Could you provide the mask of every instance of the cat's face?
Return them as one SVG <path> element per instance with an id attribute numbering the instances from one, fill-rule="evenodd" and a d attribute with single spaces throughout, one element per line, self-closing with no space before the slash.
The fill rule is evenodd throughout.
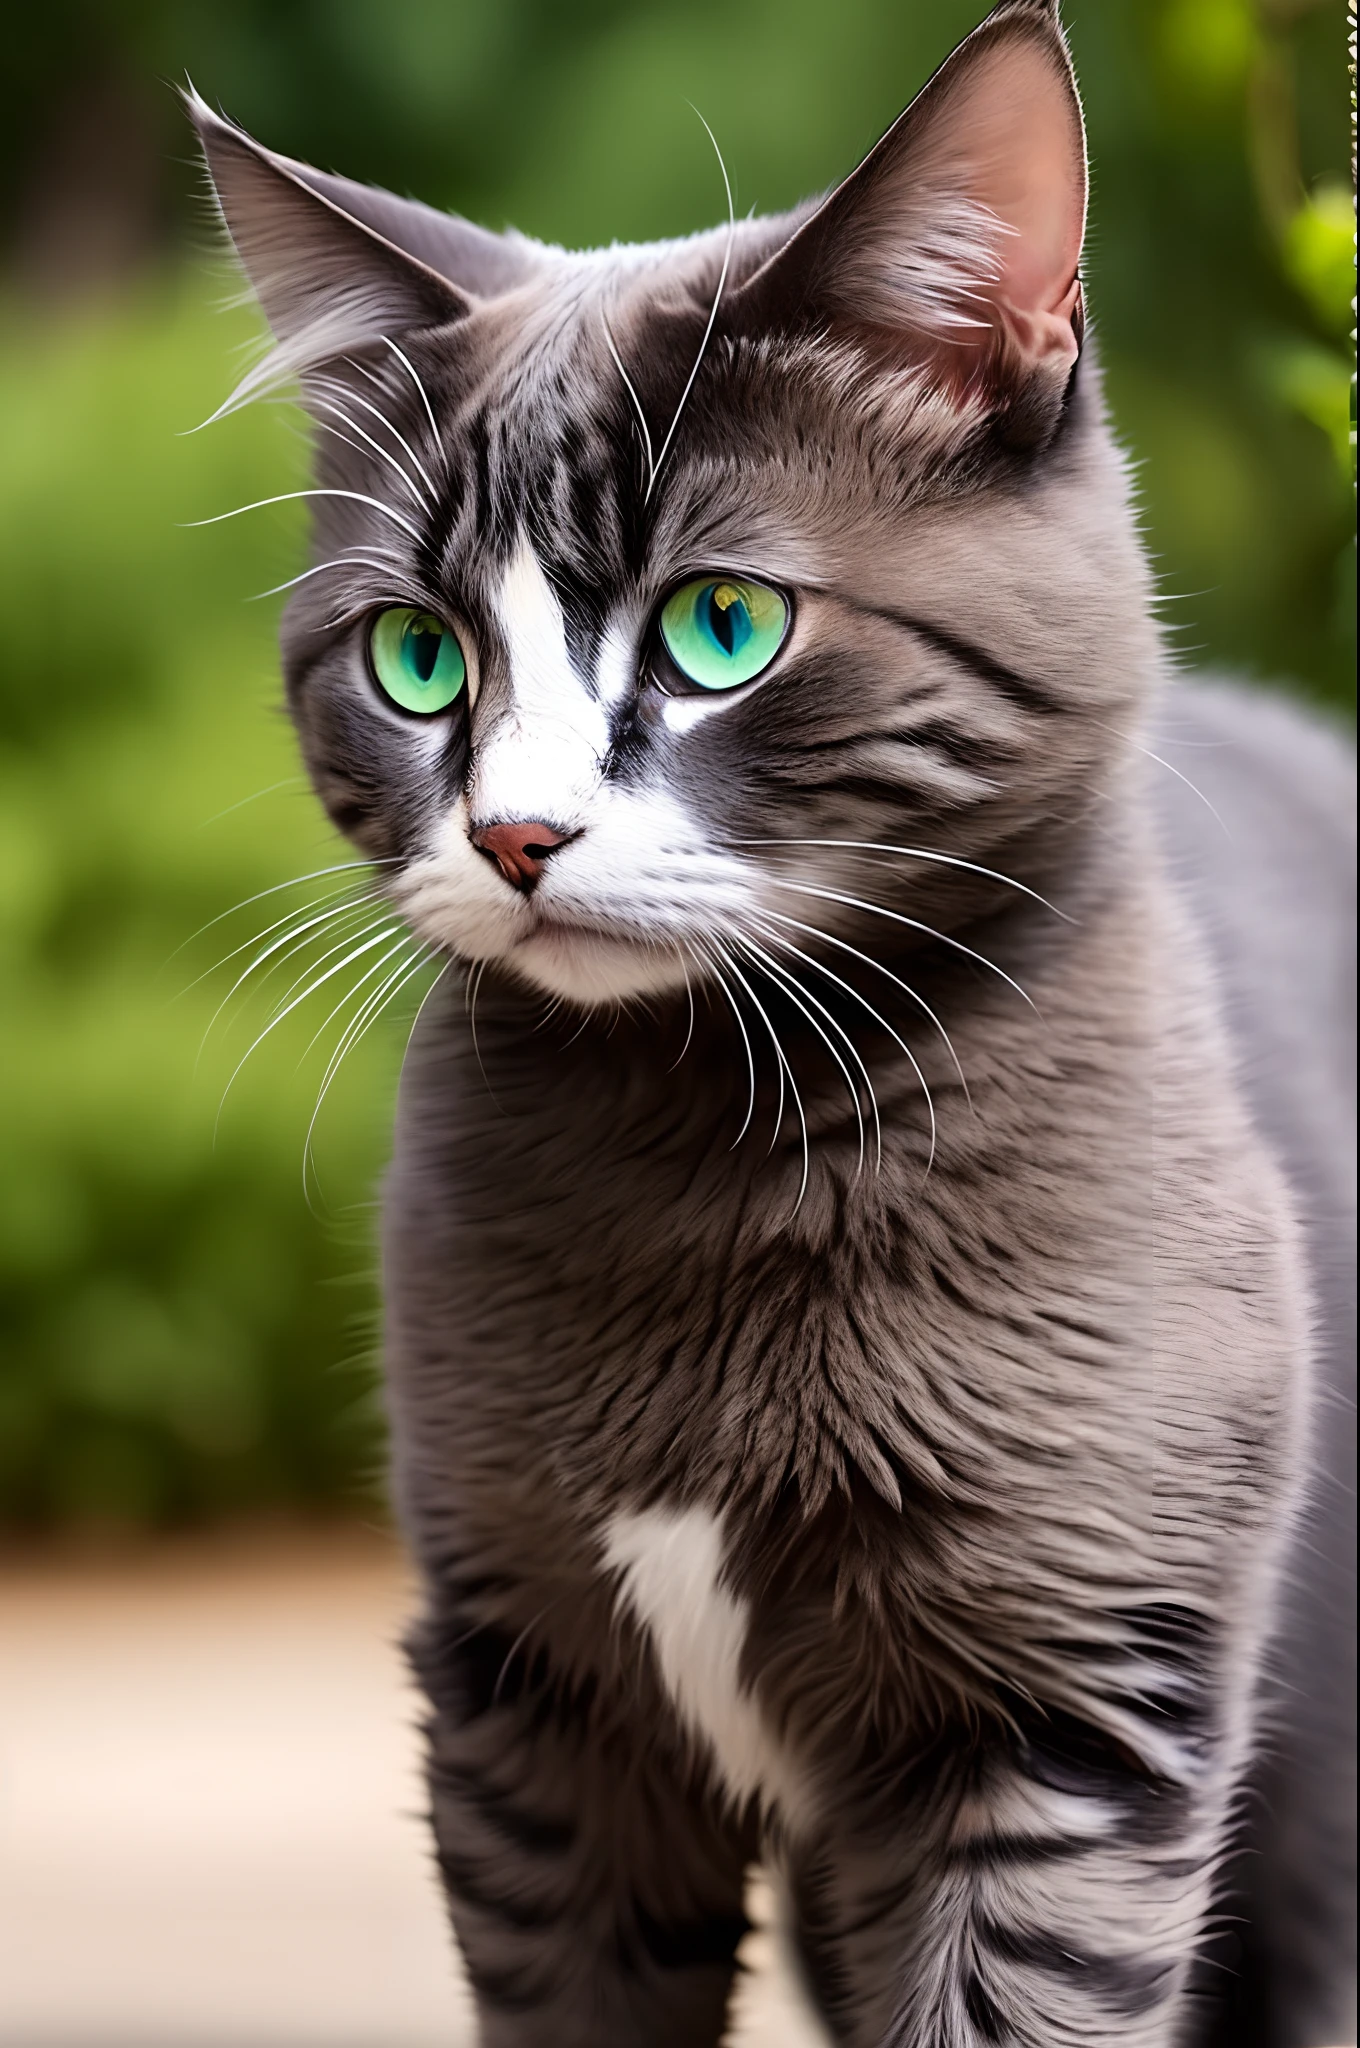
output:
<path id="1" fill-rule="evenodd" d="M 290 699 L 314 781 L 337 822 L 385 866 L 386 887 L 421 936 L 467 962 L 497 962 L 536 989 L 588 1005 L 788 969 L 807 948 L 894 954 L 993 905 L 1014 881 L 1044 874 L 1044 832 L 1089 803 L 1146 647 L 1141 574 L 1095 397 L 1077 376 L 1085 178 L 1079 115 L 1057 27 L 1046 5 L 1004 8 L 956 57 L 860 169 L 820 210 L 654 248 L 578 256 L 498 237 L 275 160 L 198 110 L 226 215 L 318 426 L 315 561 L 291 600 L 283 638 Z"/>

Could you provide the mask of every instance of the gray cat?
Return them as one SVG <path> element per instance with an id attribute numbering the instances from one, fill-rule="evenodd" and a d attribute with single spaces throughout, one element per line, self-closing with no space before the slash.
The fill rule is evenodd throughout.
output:
<path id="1" fill-rule="evenodd" d="M 1047 0 L 1013 0 L 988 16 L 847 181 L 821 203 L 674 243 L 574 254 L 468 224 L 277 157 L 192 100 L 225 219 L 278 342 L 238 396 L 296 376 L 317 424 L 316 552 L 282 634 L 289 700 L 316 789 L 413 928 L 457 965 L 424 1009 L 406 1066 L 386 1209 L 387 1346 L 397 1501 L 426 1589 L 411 1652 L 430 1700 L 429 1777 L 439 1864 L 488 2048 L 714 2044 L 724 2025 L 751 1861 L 777 1871 L 809 1988 L 835 2040 L 861 2048 L 1161 2048 L 1182 2041 L 1312 2048 L 1354 2026 L 1350 1339 L 1353 1221 L 1350 764 L 1328 736 L 1262 700 L 1168 681 L 1150 584 L 1082 315 L 1085 137 L 1066 46 Z"/>

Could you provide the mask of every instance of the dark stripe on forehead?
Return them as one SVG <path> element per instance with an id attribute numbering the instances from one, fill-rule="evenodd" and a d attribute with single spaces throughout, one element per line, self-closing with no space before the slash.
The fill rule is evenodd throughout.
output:
<path id="1" fill-rule="evenodd" d="M 621 450 L 617 423 L 592 409 L 584 417 L 563 411 L 543 425 L 540 445 L 525 450 L 524 488 L 525 520 L 531 543 L 562 607 L 569 653 L 578 673 L 587 678 L 593 674 L 607 621 L 636 580 L 636 570 L 623 545 L 624 521 L 622 500 L 633 491 L 625 442 Z"/>
<path id="2" fill-rule="evenodd" d="M 482 411 L 474 416 L 468 427 L 469 448 L 473 478 L 473 510 L 474 540 L 481 542 L 489 538 L 493 515 L 493 506 L 490 464 L 490 432 L 486 412 Z"/>
<path id="3" fill-rule="evenodd" d="M 452 467 L 461 474 L 461 493 L 450 505 L 461 514 L 460 530 L 442 522 L 448 575 L 454 584 L 483 585 L 504 566 L 523 531 L 561 606 L 569 657 L 583 680 L 593 678 L 607 621 L 637 586 L 645 563 L 649 518 L 637 456 L 637 431 L 627 393 L 602 348 L 595 349 L 584 331 L 567 353 L 559 344 L 550 363 L 518 365 L 515 380 L 479 402 L 452 433 Z"/>

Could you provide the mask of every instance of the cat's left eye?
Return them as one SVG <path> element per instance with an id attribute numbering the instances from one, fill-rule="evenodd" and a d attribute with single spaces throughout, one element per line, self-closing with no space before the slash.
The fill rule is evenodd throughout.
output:
<path id="1" fill-rule="evenodd" d="M 751 579 L 710 575 L 685 583 L 670 596 L 660 615 L 660 636 L 668 655 L 682 677 L 706 693 L 729 690 L 754 679 L 768 667 L 782 647 L 790 620 L 790 603 L 779 591 Z"/>
<path id="2" fill-rule="evenodd" d="M 374 674 L 385 695 L 399 708 L 420 717 L 430 717 L 447 709 L 466 688 L 467 670 L 462 649 L 454 632 L 433 614 L 408 608 L 391 608 L 379 613 L 370 630 L 369 649 Z"/>

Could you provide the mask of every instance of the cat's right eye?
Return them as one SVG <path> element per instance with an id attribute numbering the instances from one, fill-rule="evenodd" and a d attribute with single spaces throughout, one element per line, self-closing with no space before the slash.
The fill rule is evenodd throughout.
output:
<path id="1" fill-rule="evenodd" d="M 369 655 L 374 676 L 386 697 L 401 710 L 422 717 L 432 717 L 448 709 L 467 687 L 467 664 L 455 633 L 432 613 L 402 607 L 383 610 L 373 622 L 369 636 Z"/>
<path id="2" fill-rule="evenodd" d="M 705 693 L 729 691 L 755 678 L 772 664 L 785 640 L 791 616 L 788 600 L 776 589 L 750 579 L 726 576 L 692 579 L 673 592 L 660 613 L 659 628 L 662 643 L 681 678 Z"/>

